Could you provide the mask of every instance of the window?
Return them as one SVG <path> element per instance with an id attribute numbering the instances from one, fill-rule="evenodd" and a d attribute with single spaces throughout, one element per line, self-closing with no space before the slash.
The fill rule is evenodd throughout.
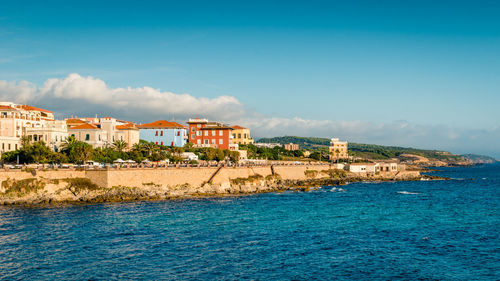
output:
<path id="1" fill-rule="evenodd" d="M 201 124 L 197 124 L 197 127 L 200 128 L 201 126 Z"/>
<path id="2" fill-rule="evenodd" d="M 244 136 L 245 140 L 247 138 L 247 134 L 245 132 Z"/>
<path id="3" fill-rule="evenodd" d="M 236 138 L 236 134 L 233 134 L 233 138 Z"/>
<path id="4" fill-rule="evenodd" d="M 75 134 L 71 134 L 72 137 L 75 137 Z"/>
<path id="5" fill-rule="evenodd" d="M 86 134 L 85 140 L 88 141 L 90 140 L 90 134 Z"/>
<path id="6" fill-rule="evenodd" d="M 195 139 L 195 135 L 192 134 L 191 137 L 193 139 Z"/>
<path id="7" fill-rule="evenodd" d="M 196 134 L 198 136 L 202 136 L 202 132 L 201 131 L 197 131 Z"/>
<path id="8" fill-rule="evenodd" d="M 208 136 L 208 132 L 209 131 L 205 130 L 205 136 Z"/>
<path id="9" fill-rule="evenodd" d="M 155 136 L 158 136 L 158 131 L 156 131 Z"/>
<path id="10" fill-rule="evenodd" d="M 215 136 L 216 135 L 216 131 L 214 130 L 212 130 L 212 136 Z"/>
<path id="11" fill-rule="evenodd" d="M 11 148 L 11 144 L 9 142 L 8 146 L 8 150 L 12 149 Z"/>
<path id="12" fill-rule="evenodd" d="M 5 143 L 2 143 L 2 150 L 6 149 L 5 148 Z"/>
<path id="13" fill-rule="evenodd" d="M 191 131 L 194 132 L 195 132 L 195 127 L 191 127 Z"/>
<path id="14" fill-rule="evenodd" d="M 221 129 L 219 132 L 219 136 L 223 136 L 223 131 Z"/>
<path id="15" fill-rule="evenodd" d="M 238 139 L 241 139 L 241 133 L 238 134 Z"/>
<path id="16" fill-rule="evenodd" d="M 212 144 L 215 144 L 215 139 L 213 139 L 211 140 Z"/>
<path id="17" fill-rule="evenodd" d="M 181 136 L 181 131 L 177 131 L 177 136 Z"/>
<path id="18" fill-rule="evenodd" d="M 198 146 L 200 143 L 201 145 L 201 140 L 199 138 L 197 141 Z"/>
<path id="19" fill-rule="evenodd" d="M 160 136 L 163 136 L 163 131 L 160 131 Z"/>
<path id="20" fill-rule="evenodd" d="M 15 144 L 15 150 L 19 149 L 18 148 L 18 144 Z"/>
<path id="21" fill-rule="evenodd" d="M 219 144 L 222 145 L 223 143 L 223 139 L 219 139 Z"/>
<path id="22" fill-rule="evenodd" d="M 162 147 L 163 146 L 163 142 L 161 142 Z"/>
<path id="23" fill-rule="evenodd" d="M 209 140 L 204 140 L 205 145 L 206 144 L 209 144 Z"/>
<path id="24" fill-rule="evenodd" d="M 100 142 L 101 140 L 101 135 L 98 135 L 98 138 Z"/>

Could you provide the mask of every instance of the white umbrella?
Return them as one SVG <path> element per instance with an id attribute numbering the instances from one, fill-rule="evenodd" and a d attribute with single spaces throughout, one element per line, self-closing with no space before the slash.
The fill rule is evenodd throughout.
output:
<path id="1" fill-rule="evenodd" d="M 125 161 L 127 163 L 136 163 L 136 162 L 130 159 Z"/>
<path id="2" fill-rule="evenodd" d="M 120 159 L 118 159 L 112 162 L 117 163 L 124 163 L 125 161 L 119 158 Z"/>

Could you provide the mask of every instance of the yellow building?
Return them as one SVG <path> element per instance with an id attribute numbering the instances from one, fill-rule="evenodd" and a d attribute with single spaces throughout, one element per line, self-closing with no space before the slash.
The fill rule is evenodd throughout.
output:
<path id="1" fill-rule="evenodd" d="M 241 144 L 245 145 L 254 143 L 254 139 L 250 137 L 250 130 L 246 128 L 237 125 L 232 127 L 233 143 L 237 144 Z"/>
<path id="2" fill-rule="evenodd" d="M 330 142 L 329 152 L 330 160 L 348 159 L 348 143 L 346 142 L 341 141 L 340 142 L 338 138 L 332 138 Z"/>

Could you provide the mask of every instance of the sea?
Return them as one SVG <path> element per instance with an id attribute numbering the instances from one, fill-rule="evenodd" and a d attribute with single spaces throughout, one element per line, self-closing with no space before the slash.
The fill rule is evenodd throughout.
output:
<path id="1" fill-rule="evenodd" d="M 451 177 L 446 181 L 372 182 L 353 183 L 338 187 L 324 187 L 307 192 L 283 192 L 219 198 L 32 207 L 14 206 L 0 206 L 0 280 L 394 280 L 500 280 L 500 164 L 487 164 L 478 166 L 439 168 L 430 174 Z"/>

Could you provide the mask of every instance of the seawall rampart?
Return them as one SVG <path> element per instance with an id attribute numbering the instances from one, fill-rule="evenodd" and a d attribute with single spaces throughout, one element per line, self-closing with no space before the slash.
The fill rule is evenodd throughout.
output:
<path id="1" fill-rule="evenodd" d="M 329 165 L 310 164 L 306 165 L 241 166 L 237 167 L 178 167 L 136 168 L 90 170 L 48 170 L 0 171 L 0 204 L 13 204 L 53 202 L 95 202 L 179 198 L 186 198 L 196 196 L 222 196 L 230 194 L 245 194 L 276 191 L 314 186 L 337 184 L 344 181 L 377 180 L 410 180 L 421 179 L 417 171 L 390 173 L 374 175 L 363 175 L 337 171 L 330 174 Z"/>
<path id="2" fill-rule="evenodd" d="M 255 166 L 253 167 L 222 167 L 219 171 L 219 167 L 201 167 L 179 168 L 151 168 L 99 170 L 90 170 L 86 171 L 86 177 L 99 186 L 110 188 L 116 186 L 140 187 L 146 185 L 177 186 L 181 185 L 200 186 L 209 182 L 210 178 L 215 174 L 211 181 L 212 184 L 223 184 L 230 183 L 231 179 L 243 178 L 247 178 L 251 176 L 259 175 L 264 177 L 272 175 L 272 171 L 271 166 Z M 305 170 L 315 170 L 319 172 L 330 167 L 327 165 L 309 165 L 297 166 L 291 165 L 289 166 L 274 166 L 274 171 L 284 180 L 300 180 L 307 179 Z M 318 177 L 323 177 L 328 175 L 318 175 Z"/>

